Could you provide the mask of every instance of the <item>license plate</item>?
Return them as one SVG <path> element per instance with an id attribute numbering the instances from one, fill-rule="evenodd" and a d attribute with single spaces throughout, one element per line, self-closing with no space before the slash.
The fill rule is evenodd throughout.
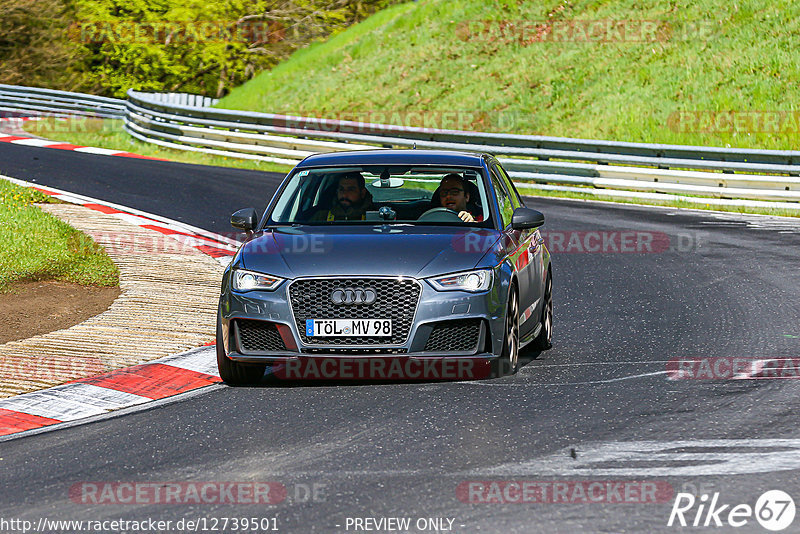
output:
<path id="1" fill-rule="evenodd" d="M 391 319 L 306 319 L 306 335 L 309 337 L 350 337 L 354 336 L 363 337 L 383 337 L 392 335 L 392 323 Z"/>

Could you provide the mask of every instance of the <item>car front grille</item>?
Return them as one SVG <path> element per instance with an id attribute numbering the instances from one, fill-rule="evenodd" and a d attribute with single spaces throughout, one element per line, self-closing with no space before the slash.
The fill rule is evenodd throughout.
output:
<path id="1" fill-rule="evenodd" d="M 461 320 L 453 320 L 436 323 L 425 345 L 424 351 L 429 352 L 446 352 L 457 351 L 462 352 L 475 350 L 480 336 L 481 319 L 463 319 Z"/>
<path id="2" fill-rule="evenodd" d="M 319 346 L 345 345 L 352 346 L 399 345 L 405 343 L 411 329 L 421 290 L 419 283 L 413 279 L 397 278 L 319 278 L 295 280 L 289 288 L 291 304 L 298 331 L 304 344 Z M 361 336 L 312 338 L 306 335 L 306 319 L 392 319 L 392 337 L 365 337 Z M 332 292 L 338 288 L 369 288 L 375 291 L 376 298 L 373 304 L 334 304 L 331 299 Z"/>
<path id="3" fill-rule="evenodd" d="M 239 340 L 239 344 L 243 352 L 285 351 L 286 347 L 275 324 L 270 322 L 253 320 L 237 319 L 235 321 L 238 332 Z"/>

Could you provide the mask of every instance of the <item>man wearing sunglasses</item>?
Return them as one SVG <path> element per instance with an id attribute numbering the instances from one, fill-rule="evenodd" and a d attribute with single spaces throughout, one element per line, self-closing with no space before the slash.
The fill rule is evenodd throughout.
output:
<path id="1" fill-rule="evenodd" d="M 438 191 L 441 206 L 457 212 L 459 217 L 465 222 L 480 222 L 483 216 L 474 214 L 469 210 L 470 194 L 468 184 L 459 174 L 451 173 L 442 178 Z"/>

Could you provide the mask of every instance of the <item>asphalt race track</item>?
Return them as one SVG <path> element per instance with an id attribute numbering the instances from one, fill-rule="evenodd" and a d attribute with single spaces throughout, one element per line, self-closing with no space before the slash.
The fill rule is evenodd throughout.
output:
<path id="1" fill-rule="evenodd" d="M 518 375 L 491 380 L 458 382 L 287 385 L 273 380 L 250 388 L 215 388 L 149 409 L 0 443 L 0 517 L 28 519 L 121 520 L 185 520 L 237 518 L 275 518 L 279 532 L 355 532 L 379 525 L 363 519 L 410 518 L 409 532 L 429 531 L 436 517 L 452 532 L 641 532 L 708 531 L 767 532 L 753 516 L 738 530 L 727 524 L 729 511 L 738 504 L 753 506 L 764 491 L 776 489 L 800 499 L 800 381 L 788 379 L 669 379 L 671 358 L 800 358 L 800 223 L 690 211 L 528 198 L 528 205 L 545 212 L 547 237 L 553 253 L 555 314 L 554 348 L 542 354 L 528 353 Z M 101 156 L 0 144 L 0 173 L 152 212 L 217 232 L 230 232 L 226 219 L 237 208 L 253 206 L 262 211 L 281 175 Z M 196 482 L 276 482 L 286 489 L 286 498 L 275 504 L 165 504 L 87 503 L 76 490 L 104 482 L 173 483 Z M 698 513 L 701 494 L 718 496 L 722 529 L 703 510 L 695 527 L 666 526 L 678 491 L 696 495 L 699 502 L 684 515 L 690 524 Z M 545 498 L 522 501 L 512 482 L 538 482 Z M 637 243 L 657 243 L 638 252 L 621 252 L 622 232 L 640 232 Z M 583 500 L 576 490 L 586 489 L 597 502 Z M 784 532 L 800 532 L 799 518 Z"/>
<path id="2" fill-rule="evenodd" d="M 146 211 L 219 233 L 231 233 L 230 214 L 242 207 L 256 207 L 261 213 L 283 178 L 283 174 L 128 158 L 113 157 L 32 147 L 19 146 L 3 143 L 0 147 L 0 174 L 30 181 L 99 199 L 115 199 L 116 203 L 131 207 L 147 206 Z"/>

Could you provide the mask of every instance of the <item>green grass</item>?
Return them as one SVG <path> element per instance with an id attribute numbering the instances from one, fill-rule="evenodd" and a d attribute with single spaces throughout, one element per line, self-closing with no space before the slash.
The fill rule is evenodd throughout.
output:
<path id="1" fill-rule="evenodd" d="M 87 285 L 113 287 L 119 284 L 119 271 L 100 246 L 88 237 L 55 217 L 42 211 L 32 204 L 36 202 L 51 202 L 52 198 L 33 189 L 19 187 L 0 179 L 0 292 L 5 292 L 16 282 L 55 280 L 72 282 Z"/>
<path id="2" fill-rule="evenodd" d="M 136 154 L 184 163 L 228 167 L 284 173 L 289 171 L 291 167 L 274 163 L 228 157 L 167 148 L 137 140 L 123 130 L 122 121 L 118 119 L 85 119 L 79 117 L 66 121 L 49 119 L 25 122 L 24 128 L 27 132 L 50 140 L 67 142 L 76 145 L 96 147 L 130 152 Z"/>
<path id="3" fill-rule="evenodd" d="M 800 4 L 792 0 L 746 0 L 724 3 L 713 0 L 661 0 L 643 3 L 632 0 L 551 0 L 544 2 L 519 2 L 515 0 L 423 0 L 391 7 L 323 43 L 313 45 L 233 91 L 217 105 L 224 108 L 360 119 L 394 113 L 404 125 L 445 124 L 444 112 L 456 113 L 455 126 L 465 129 L 629 141 L 755 148 L 790 149 L 797 146 L 800 123 L 779 125 L 791 129 L 783 133 L 760 133 L 745 123 L 735 127 L 736 131 L 686 132 L 673 122 L 676 112 L 772 111 L 797 112 L 800 99 L 800 54 L 796 53 L 796 36 L 800 31 Z M 503 35 L 494 24 L 488 34 L 482 34 L 476 21 L 571 21 L 580 20 L 655 21 L 660 25 L 656 41 L 596 42 L 519 41 L 533 34 L 507 29 Z"/>

